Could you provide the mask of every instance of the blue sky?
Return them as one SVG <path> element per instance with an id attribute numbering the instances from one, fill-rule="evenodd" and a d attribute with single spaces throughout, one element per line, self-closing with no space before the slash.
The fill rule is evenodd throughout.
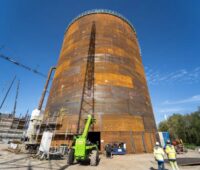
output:
<path id="1" fill-rule="evenodd" d="M 132 22 L 136 30 L 141 48 L 143 62 L 147 76 L 148 84 L 157 123 L 165 117 L 175 112 L 186 113 L 191 111 L 195 111 L 200 104 L 200 58 L 199 54 L 200 46 L 200 9 L 199 11 L 200 1 L 196 0 L 191 1 L 181 0 L 177 1 L 173 0 L 165 0 L 161 1 L 157 0 L 128 0 L 124 1 L 116 0 L 72 0 L 61 0 L 57 1 L 53 0 L 0 0 L 0 46 L 5 46 L 0 52 L 22 63 L 37 69 L 42 72 L 47 74 L 48 70 L 52 65 L 56 65 L 62 43 L 64 32 L 70 21 L 75 17 L 86 10 L 95 9 L 109 9 L 119 12 Z M 25 113 L 28 107 L 30 111 L 37 107 L 39 100 L 45 81 L 44 77 L 41 77 L 0 59 L 0 100 L 4 96 L 5 90 L 15 74 L 21 82 L 17 109 L 17 113 Z M 16 82 L 1 112 L 2 111 L 11 112 L 13 107 L 16 86 Z"/>

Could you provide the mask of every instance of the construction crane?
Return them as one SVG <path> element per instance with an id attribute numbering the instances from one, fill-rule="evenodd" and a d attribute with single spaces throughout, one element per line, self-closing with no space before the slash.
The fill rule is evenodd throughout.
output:
<path id="1" fill-rule="evenodd" d="M 48 86 L 51 79 L 52 72 L 57 68 L 55 67 L 51 67 L 49 71 L 48 76 L 47 76 L 44 74 L 38 71 L 37 70 L 23 64 L 17 61 L 16 61 L 9 57 L 4 55 L 1 52 L 0 54 L 0 58 L 1 58 L 14 64 L 25 69 L 38 75 L 43 77 L 47 78 L 46 81 L 45 87 L 44 88 L 43 93 L 40 100 L 39 104 L 38 109 L 41 110 L 45 95 L 46 95 Z M 0 106 L 0 110 L 1 108 L 3 106 Z M 0 48 L 0 49 L 1 50 L 3 47 Z"/>
<path id="2" fill-rule="evenodd" d="M 25 69 L 38 75 L 46 78 L 47 76 L 44 74 L 38 71 L 37 70 L 23 64 L 17 61 L 16 61 L 9 57 L 4 55 L 5 54 L 0 53 L 0 58 L 1 58 L 14 64 Z"/>
<path id="3" fill-rule="evenodd" d="M 15 99 L 14 106 L 12 114 L 13 117 L 15 117 L 16 109 L 18 96 L 19 90 L 20 81 L 18 80 L 17 88 L 16 93 Z"/>
<path id="4" fill-rule="evenodd" d="M 23 64 L 9 57 L 4 55 L 5 54 L 0 53 L 0 58 L 1 58 L 16 65 L 25 69 L 29 71 L 45 78 L 47 78 L 46 83 L 44 88 L 43 93 L 41 97 L 40 102 L 38 108 L 40 110 L 41 110 L 45 95 L 47 93 L 47 89 L 50 81 L 51 80 L 51 76 L 54 69 L 55 71 L 56 67 L 51 67 L 49 71 L 48 76 L 38 71 L 37 70 Z M 4 48 L 4 46 L 2 46 L 1 45 L 0 50 Z M 4 101 L 3 101 L 1 105 L 3 105 Z M 3 106 L 0 106 L 0 110 L 1 108 Z M 5 99 L 7 97 L 6 95 Z"/>
<path id="5" fill-rule="evenodd" d="M 1 103 L 0 108 L 1 109 L 10 91 L 16 78 L 16 76 L 14 76 L 14 77 L 5 95 Z"/>

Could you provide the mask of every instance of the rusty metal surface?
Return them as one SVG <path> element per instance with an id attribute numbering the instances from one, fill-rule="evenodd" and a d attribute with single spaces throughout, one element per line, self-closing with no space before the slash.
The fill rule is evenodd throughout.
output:
<path id="1" fill-rule="evenodd" d="M 103 13 L 92 13 L 82 16 L 71 23 L 65 34 L 61 51 L 57 67 L 52 85 L 45 112 L 45 117 L 53 117 L 62 112 L 65 118 L 67 126 L 63 126 L 58 131 L 65 132 L 67 127 L 73 127 L 70 132 L 75 132 L 79 112 L 83 88 L 84 78 L 88 54 L 88 50 L 89 46 L 92 23 L 95 22 L 96 26 L 95 44 L 94 97 L 94 115 L 97 120 L 94 131 L 123 131 L 128 133 L 136 128 L 139 131 L 150 131 L 155 132 L 156 130 L 155 122 L 153 113 L 145 75 L 136 34 L 132 26 L 119 16 L 110 14 L 105 12 Z M 129 125 L 131 118 L 136 119 L 138 116 L 141 120 L 137 127 Z M 116 123 L 121 120 L 123 120 L 122 130 L 120 127 L 116 128 Z M 82 127 L 84 118 L 88 113 L 83 113 Z"/>
<path id="2" fill-rule="evenodd" d="M 200 165 L 200 158 L 194 158 L 188 157 L 190 158 L 177 158 L 177 163 L 182 166 L 189 166 L 196 165 Z"/>
<path id="3" fill-rule="evenodd" d="M 109 14 L 115 16 L 116 16 L 122 19 L 130 25 L 134 31 L 135 31 L 135 30 L 132 24 L 129 20 L 119 13 L 118 12 L 106 9 L 92 9 L 94 10 L 89 10 L 82 13 L 72 20 L 69 24 L 66 30 L 67 31 L 70 25 L 76 21 L 76 20 L 80 19 L 80 18 L 85 16 L 88 15 L 101 13 L 99 14 Z"/>
<path id="4" fill-rule="evenodd" d="M 181 166 L 191 166 L 200 165 L 200 158 L 198 157 L 186 157 L 182 158 L 177 158 L 177 164 Z M 168 159 L 165 159 L 165 162 L 168 163 L 169 163 Z"/>

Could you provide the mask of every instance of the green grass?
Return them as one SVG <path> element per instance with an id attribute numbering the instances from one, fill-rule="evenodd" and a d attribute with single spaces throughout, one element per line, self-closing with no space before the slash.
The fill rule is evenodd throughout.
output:
<path id="1" fill-rule="evenodd" d="M 195 150 L 195 149 L 197 146 L 198 145 L 192 144 L 186 144 L 185 142 L 184 146 L 188 149 Z"/>

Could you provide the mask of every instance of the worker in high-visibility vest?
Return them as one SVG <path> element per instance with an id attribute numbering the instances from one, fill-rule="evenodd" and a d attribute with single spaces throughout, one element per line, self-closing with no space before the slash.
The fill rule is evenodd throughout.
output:
<path id="1" fill-rule="evenodd" d="M 159 142 L 156 142 L 156 144 L 154 148 L 154 157 L 158 164 L 158 170 L 164 170 L 165 169 L 164 166 L 164 153 L 165 155 L 163 148 L 161 147 Z"/>
<path id="2" fill-rule="evenodd" d="M 165 148 L 165 151 L 168 157 L 169 162 L 173 170 L 179 170 L 176 159 L 176 152 L 174 146 L 172 145 L 171 144 L 170 140 L 167 140 L 167 144 Z"/>

